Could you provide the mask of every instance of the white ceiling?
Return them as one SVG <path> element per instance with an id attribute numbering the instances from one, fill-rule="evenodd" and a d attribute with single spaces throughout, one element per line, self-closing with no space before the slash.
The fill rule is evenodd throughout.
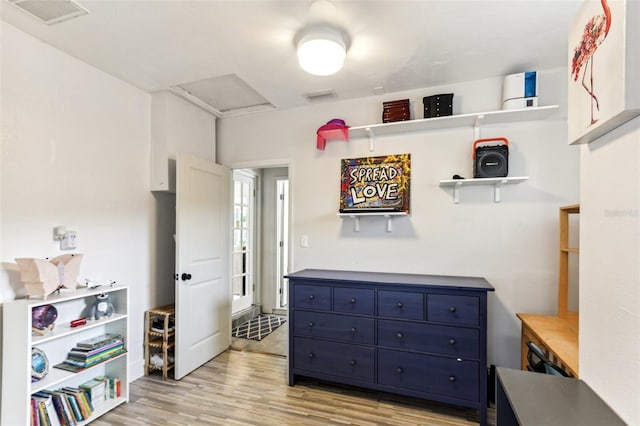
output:
<path id="1" fill-rule="evenodd" d="M 516 72 L 565 66 L 568 27 L 583 0 L 334 0 L 335 14 L 330 20 L 350 33 L 351 42 L 344 68 L 334 76 L 320 77 L 307 74 L 298 67 L 293 42 L 294 34 L 309 21 L 310 0 L 198 0 L 81 0 L 77 1 L 90 13 L 58 24 L 47 26 L 2 0 L 1 14 L 2 20 L 100 69 L 149 92 L 181 87 L 190 90 L 219 110 L 225 110 L 223 97 L 233 95 L 233 89 L 221 93 L 218 85 L 199 81 L 220 77 L 281 110 L 310 103 L 306 96 L 315 92 L 334 91 L 336 99 L 347 99 L 372 95 L 380 86 L 387 93 L 498 76 Z M 249 106 L 254 100 L 249 95 L 244 106 Z"/>

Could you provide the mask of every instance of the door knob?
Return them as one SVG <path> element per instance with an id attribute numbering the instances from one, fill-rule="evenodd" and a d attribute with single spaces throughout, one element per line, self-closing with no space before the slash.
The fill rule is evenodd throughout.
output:
<path id="1" fill-rule="evenodd" d="M 192 277 L 192 275 L 187 273 L 182 273 L 181 277 L 182 281 L 186 281 L 191 279 Z"/>

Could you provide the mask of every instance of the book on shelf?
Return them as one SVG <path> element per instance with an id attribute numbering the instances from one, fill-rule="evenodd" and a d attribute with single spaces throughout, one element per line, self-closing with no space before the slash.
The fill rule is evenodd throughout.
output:
<path id="1" fill-rule="evenodd" d="M 82 384 L 78 386 L 87 396 L 91 404 L 94 408 L 100 405 L 105 402 L 106 396 L 106 381 L 95 378 Z"/>
<path id="2" fill-rule="evenodd" d="M 54 365 L 54 368 L 56 368 L 75 373 L 85 370 L 87 367 L 80 366 L 68 364 L 68 363 L 63 362 L 58 364 Z"/>
<path id="3" fill-rule="evenodd" d="M 69 400 L 71 401 L 75 400 L 78 409 L 83 420 L 87 420 L 93 413 L 93 408 L 90 404 L 83 391 L 78 388 L 74 387 L 64 387 L 60 390 L 68 395 L 74 398 Z"/>
<path id="4" fill-rule="evenodd" d="M 66 392 L 62 392 L 71 408 L 71 412 L 76 422 L 80 422 L 84 420 L 82 413 L 76 399 L 74 395 Z"/>
<path id="5" fill-rule="evenodd" d="M 49 421 L 47 412 L 46 403 L 45 401 L 41 401 L 36 399 L 36 403 L 38 407 L 38 413 L 39 423 L 43 426 L 50 426 L 50 422 Z"/>
<path id="6" fill-rule="evenodd" d="M 86 418 L 88 418 L 92 415 L 94 411 L 94 407 L 92 406 L 90 401 L 88 400 L 87 396 L 84 392 L 80 391 L 79 396 L 79 397 L 82 401 L 81 408 L 82 410 L 83 406 L 86 412 Z"/>
<path id="7" fill-rule="evenodd" d="M 76 422 L 72 412 L 72 409 L 66 395 L 59 391 L 54 391 L 44 390 L 40 392 L 43 392 L 52 395 L 53 402 L 59 419 L 62 426 L 75 426 Z"/>
<path id="8" fill-rule="evenodd" d="M 124 344 L 123 340 L 117 339 L 103 346 L 98 347 L 93 349 L 82 347 L 77 346 L 72 348 L 68 355 L 73 355 L 77 357 L 88 358 L 107 350 L 119 346 L 123 346 Z"/>
<path id="9" fill-rule="evenodd" d="M 103 335 L 80 341 L 76 344 L 77 347 L 82 348 L 94 349 L 102 347 L 111 343 L 117 340 L 123 340 L 123 337 L 119 334 L 112 333 L 108 333 Z"/>
<path id="10" fill-rule="evenodd" d="M 73 365 L 77 365 L 85 367 L 89 367 L 107 359 L 125 352 L 124 343 L 117 346 L 94 355 L 90 357 L 81 357 L 71 354 L 70 353 L 65 361 L 66 362 Z"/>
<path id="11" fill-rule="evenodd" d="M 39 417 L 39 409 L 37 401 L 33 398 L 30 398 L 30 402 L 31 416 L 30 426 L 40 426 Z"/>
<path id="12" fill-rule="evenodd" d="M 40 392 L 33 393 L 32 398 L 36 400 L 38 404 L 40 417 L 39 420 L 41 425 L 52 426 L 62 426 L 58 417 L 56 410 L 54 406 L 53 399 L 51 395 L 45 392 Z"/>
<path id="13" fill-rule="evenodd" d="M 56 368 L 76 373 L 99 364 L 112 358 L 122 354 L 126 353 L 126 349 L 121 347 L 117 350 L 106 354 L 100 357 L 92 359 L 90 362 L 69 358 L 58 364 L 54 365 L 54 368 Z"/>
<path id="14" fill-rule="evenodd" d="M 69 401 L 64 393 L 57 391 L 55 393 L 59 399 L 63 407 L 64 415 L 68 421 L 69 426 L 75 426 L 77 422 L 75 418 Z"/>
<path id="15" fill-rule="evenodd" d="M 120 379 L 112 377 L 100 376 L 95 378 L 104 381 L 106 386 L 105 389 L 105 395 L 107 399 L 115 399 L 121 397 L 121 383 Z"/>

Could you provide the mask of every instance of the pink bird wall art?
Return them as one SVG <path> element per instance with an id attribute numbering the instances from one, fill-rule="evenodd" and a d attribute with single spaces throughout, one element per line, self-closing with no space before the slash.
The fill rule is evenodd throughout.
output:
<path id="1" fill-rule="evenodd" d="M 590 98 L 591 118 L 591 125 L 595 124 L 598 120 L 594 115 L 594 110 L 599 111 L 600 107 L 594 84 L 593 64 L 595 55 L 598 48 L 605 40 L 611 28 L 611 11 L 609 6 L 607 0 L 601 0 L 603 13 L 591 17 L 586 24 L 580 41 L 574 50 L 571 67 L 571 74 L 573 81 L 577 82 L 582 72 L 581 84 L 588 94 Z"/>

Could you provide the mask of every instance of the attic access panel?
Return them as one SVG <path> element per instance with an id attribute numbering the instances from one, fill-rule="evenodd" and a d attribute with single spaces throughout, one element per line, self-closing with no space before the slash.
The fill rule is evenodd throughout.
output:
<path id="1" fill-rule="evenodd" d="M 10 3 L 22 11 L 28 14 L 46 25 L 52 25 L 80 16 L 88 14 L 88 10 L 75 2 L 70 0 L 10 0 Z"/>
<path id="2" fill-rule="evenodd" d="M 246 112 L 273 108 L 273 105 L 252 87 L 238 76 L 234 74 L 228 74 L 187 83 L 179 84 L 177 87 L 181 90 L 198 99 L 222 115 L 230 114 L 240 112 Z"/>
<path id="3" fill-rule="evenodd" d="M 356 213 L 387 212 L 410 213 L 410 171 L 411 167 L 410 154 L 399 154 L 395 155 L 349 159 L 341 159 L 340 213 Z"/>

